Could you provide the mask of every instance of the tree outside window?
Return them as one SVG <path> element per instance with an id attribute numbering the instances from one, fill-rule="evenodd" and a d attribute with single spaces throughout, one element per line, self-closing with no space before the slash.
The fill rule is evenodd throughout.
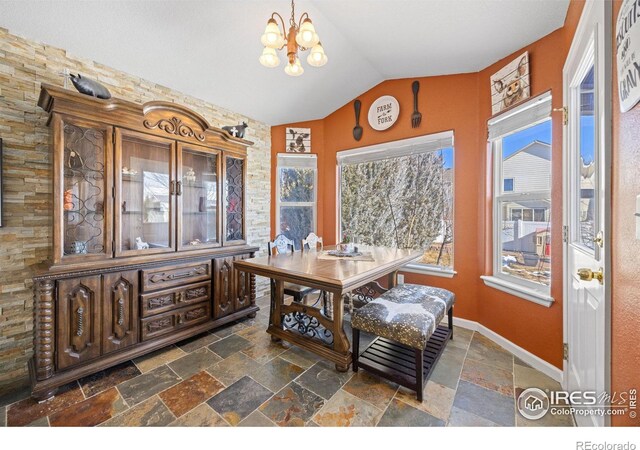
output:
<path id="1" fill-rule="evenodd" d="M 419 263 L 452 269 L 453 263 L 453 147 L 448 147 L 403 156 L 352 163 L 341 164 L 341 235 L 355 236 L 362 244 L 421 250 L 425 252 Z"/>

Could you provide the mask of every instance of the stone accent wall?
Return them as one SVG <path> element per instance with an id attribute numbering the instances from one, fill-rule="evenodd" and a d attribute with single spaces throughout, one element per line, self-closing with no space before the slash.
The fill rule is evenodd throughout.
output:
<path id="1" fill-rule="evenodd" d="M 46 124 L 46 113 L 36 105 L 42 83 L 65 86 L 64 71 L 79 73 L 98 80 L 108 87 L 114 97 L 141 103 L 153 100 L 171 101 L 182 104 L 198 112 L 216 127 L 248 121 L 249 125 L 245 138 L 255 142 L 248 155 L 247 218 L 248 244 L 259 246 L 264 253 L 270 236 L 270 129 L 268 125 L 152 82 L 111 68 L 93 61 L 69 55 L 65 50 L 25 39 L 11 34 L 5 29 L 0 28 L 0 136 L 4 144 L 3 174 L 4 180 L 4 227 L 0 229 L 0 395 L 11 385 L 22 383 L 27 375 L 27 361 L 32 356 L 33 304 L 31 279 L 35 266 L 51 258 L 52 246 L 52 210 L 51 203 L 52 181 L 51 154 L 49 146 L 49 130 Z M 258 294 L 263 295 L 269 287 L 265 280 L 258 280 Z M 74 89 L 69 81 L 68 88 Z"/>

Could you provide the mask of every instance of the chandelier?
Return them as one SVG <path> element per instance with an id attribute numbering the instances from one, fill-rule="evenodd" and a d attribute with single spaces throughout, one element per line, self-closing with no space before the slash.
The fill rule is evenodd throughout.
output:
<path id="1" fill-rule="evenodd" d="M 276 51 L 286 47 L 288 63 L 285 67 L 285 73 L 291 76 L 298 76 L 303 74 L 304 70 L 298 57 L 298 51 L 311 50 L 306 61 L 313 67 L 322 67 L 328 60 L 308 13 L 303 13 L 298 24 L 295 20 L 295 5 L 293 0 L 291 4 L 291 15 L 289 23 L 289 32 L 285 34 L 286 28 L 284 20 L 280 14 L 273 12 L 268 22 L 264 33 L 261 38 L 264 49 L 259 59 L 261 64 L 269 68 L 278 67 L 280 60 Z M 276 17 L 280 19 L 282 30 L 277 24 Z"/>

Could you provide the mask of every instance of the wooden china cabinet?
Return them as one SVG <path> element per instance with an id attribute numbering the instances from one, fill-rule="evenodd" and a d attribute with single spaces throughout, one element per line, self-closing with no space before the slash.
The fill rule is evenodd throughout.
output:
<path id="1" fill-rule="evenodd" d="M 54 165 L 53 212 L 53 259 L 34 276 L 34 356 L 30 365 L 33 397 L 48 398 L 63 384 L 245 316 L 255 316 L 255 276 L 234 270 L 234 261 L 252 257 L 258 248 L 246 245 L 246 152 L 251 143 L 210 126 L 199 114 L 177 104 L 151 101 L 142 105 L 116 99 L 102 100 L 49 85 L 43 85 L 38 105 L 49 113 Z"/>

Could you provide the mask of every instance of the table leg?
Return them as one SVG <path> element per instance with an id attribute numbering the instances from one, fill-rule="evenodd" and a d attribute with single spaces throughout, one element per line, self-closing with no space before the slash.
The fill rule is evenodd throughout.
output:
<path id="1" fill-rule="evenodd" d="M 328 319 L 332 320 L 333 318 L 333 304 L 334 300 L 333 298 L 333 294 L 329 292 L 323 291 L 323 297 L 324 295 L 323 304 L 323 313 Z"/>
<path id="2" fill-rule="evenodd" d="M 269 321 L 269 325 L 273 325 L 273 321 L 275 306 L 276 301 L 275 294 L 275 281 L 274 279 L 270 279 L 270 300 Z"/>
<path id="3" fill-rule="evenodd" d="M 334 340 L 333 349 L 337 352 L 349 356 L 350 352 L 350 346 L 349 341 L 344 330 L 343 323 L 344 314 L 342 292 L 331 292 L 331 296 L 333 300 L 333 331 Z M 349 367 L 348 361 L 346 364 L 336 363 L 335 367 L 338 372 L 346 372 Z"/>
<path id="4" fill-rule="evenodd" d="M 282 323 L 281 306 L 284 301 L 284 282 L 280 280 L 271 279 L 271 306 L 270 319 L 269 321 L 270 325 L 279 330 L 282 330 Z M 273 335 L 272 335 L 270 339 L 274 342 L 278 342 L 282 339 Z"/>
<path id="5" fill-rule="evenodd" d="M 390 289 L 396 286 L 397 286 L 398 273 L 397 269 L 396 271 L 392 272 L 388 275 L 388 288 Z"/>

